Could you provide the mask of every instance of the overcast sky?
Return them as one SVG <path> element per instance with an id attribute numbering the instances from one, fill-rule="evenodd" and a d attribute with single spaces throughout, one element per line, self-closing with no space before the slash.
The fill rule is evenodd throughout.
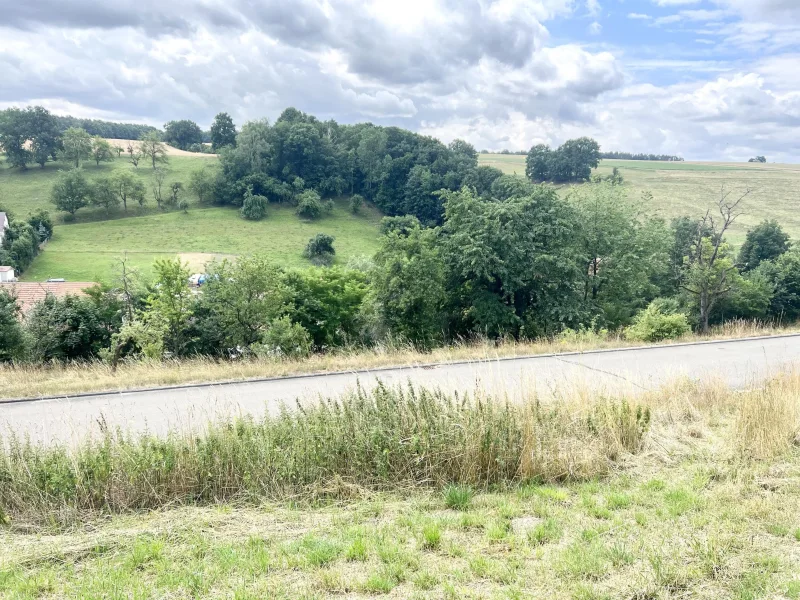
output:
<path id="1" fill-rule="evenodd" d="M 40 103 L 56 113 L 163 125 L 167 120 L 190 118 L 206 129 L 217 112 L 227 110 L 238 124 L 260 116 L 274 120 L 287 105 L 345 123 L 364 121 L 397 125 L 449 140 L 461 136 L 480 149 L 526 149 L 540 141 L 555 145 L 582 134 L 596 137 L 604 149 L 679 154 L 689 159 L 741 160 L 762 153 L 771 161 L 800 162 L 800 0 L 135 0 L 0 0 L 0 107 Z"/>

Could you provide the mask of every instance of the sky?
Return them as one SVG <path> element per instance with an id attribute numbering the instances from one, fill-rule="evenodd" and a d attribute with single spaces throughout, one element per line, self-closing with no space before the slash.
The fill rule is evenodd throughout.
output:
<path id="1" fill-rule="evenodd" d="M 690 160 L 741 160 L 764 154 L 770 162 L 800 162 L 800 0 L 147 0 L 102 2 L 87 0 L 0 0 L 0 107 L 40 104 L 58 114 L 161 125 L 170 120 L 190 118 L 206 129 L 217 112 L 227 111 L 237 124 L 256 118 L 274 119 L 288 106 L 343 123 L 366 121 L 406 128 L 443 139 L 465 138 L 479 149 L 527 149 L 538 142 L 553 145 L 584 134 L 596 138 L 604 150 L 675 154 Z"/>

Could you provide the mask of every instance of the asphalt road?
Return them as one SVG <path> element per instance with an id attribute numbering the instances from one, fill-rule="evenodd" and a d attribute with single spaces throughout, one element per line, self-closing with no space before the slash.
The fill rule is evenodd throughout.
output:
<path id="1" fill-rule="evenodd" d="M 338 395 L 359 385 L 368 389 L 380 382 L 397 385 L 410 381 L 417 385 L 435 387 L 451 391 L 471 391 L 478 386 L 489 392 L 506 395 L 512 399 L 535 392 L 544 397 L 576 390 L 595 392 L 635 392 L 656 387 L 676 378 L 720 378 L 732 386 L 742 387 L 800 362 L 800 335 L 756 339 L 487 361 L 423 367 L 394 368 L 350 373 L 325 374 L 263 381 L 115 393 L 14 403 L 0 403 L 0 432 L 13 431 L 34 441 L 71 443 L 97 433 L 99 422 L 133 432 L 147 431 L 162 434 L 175 428 L 196 431 L 212 420 L 243 414 L 263 415 L 266 411 L 275 412 L 284 404 Z"/>

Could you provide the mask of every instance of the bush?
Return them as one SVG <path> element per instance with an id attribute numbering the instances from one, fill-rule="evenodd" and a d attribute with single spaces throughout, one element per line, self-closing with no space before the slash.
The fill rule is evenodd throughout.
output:
<path id="1" fill-rule="evenodd" d="M 330 265 L 333 261 L 335 250 L 333 246 L 334 237 L 323 233 L 319 233 L 310 239 L 304 251 L 303 256 L 307 258 L 317 265 Z"/>
<path id="2" fill-rule="evenodd" d="M 251 349 L 257 356 L 277 358 L 301 358 L 309 355 L 312 347 L 311 335 L 300 325 L 291 321 L 287 316 L 273 320 L 263 337 L 261 343 L 253 345 Z"/>
<path id="3" fill-rule="evenodd" d="M 313 190 L 306 190 L 299 195 L 298 204 L 296 210 L 296 214 L 302 218 L 312 220 L 319 218 L 325 209 L 321 201 L 318 193 Z"/>
<path id="4" fill-rule="evenodd" d="M 350 198 L 349 207 L 352 214 L 359 214 L 364 203 L 364 198 L 359 194 L 355 194 Z"/>
<path id="5" fill-rule="evenodd" d="M 266 216 L 267 210 L 268 200 L 265 196 L 253 194 L 252 187 L 249 187 L 244 196 L 243 204 L 240 212 L 242 217 L 248 220 L 260 220 Z"/>
<path id="6" fill-rule="evenodd" d="M 691 329 L 686 315 L 678 312 L 667 312 L 669 309 L 665 303 L 655 299 L 647 308 L 637 314 L 632 325 L 625 330 L 625 337 L 631 340 L 649 342 L 655 342 L 668 339 L 678 338 L 689 333 Z"/>

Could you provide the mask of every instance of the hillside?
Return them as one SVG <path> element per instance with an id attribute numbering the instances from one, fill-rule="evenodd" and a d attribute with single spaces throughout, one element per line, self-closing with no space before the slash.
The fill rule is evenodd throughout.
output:
<path id="1" fill-rule="evenodd" d="M 741 243 L 748 229 L 764 219 L 777 219 L 792 237 L 800 237 L 800 216 L 795 209 L 800 198 L 800 165 L 706 162 L 674 162 L 603 160 L 597 171 L 603 175 L 609 174 L 614 167 L 619 168 L 625 179 L 625 185 L 632 198 L 640 199 L 646 190 L 653 194 L 653 204 L 643 207 L 654 214 L 667 218 L 683 215 L 699 215 L 714 204 L 722 185 L 741 192 L 748 186 L 754 191 L 743 203 L 744 213 L 734 225 L 729 236 L 730 241 L 737 245 Z M 480 154 L 479 164 L 497 167 L 507 174 L 525 175 L 525 156 L 515 155 Z"/>
<path id="2" fill-rule="evenodd" d="M 44 170 L 35 165 L 26 171 L 13 170 L 0 162 L 0 206 L 22 218 L 36 209 L 43 208 L 50 211 L 56 222 L 53 238 L 20 279 L 28 281 L 38 281 L 53 277 L 76 281 L 108 281 L 112 276 L 114 262 L 126 251 L 131 264 L 147 275 L 151 272 L 153 260 L 179 255 L 195 269 L 201 269 L 205 262 L 216 257 L 249 253 L 266 253 L 283 266 L 296 266 L 309 264 L 301 255 L 307 241 L 317 233 L 328 233 L 336 238 L 337 263 L 346 263 L 349 258 L 373 254 L 377 248 L 379 212 L 366 206 L 359 217 L 350 214 L 344 201 L 338 203 L 333 213 L 314 222 L 301 221 L 291 207 L 270 206 L 267 218 L 259 222 L 244 221 L 233 207 L 198 207 L 197 198 L 185 188 L 190 204 L 188 215 L 180 211 L 160 212 L 150 200 L 146 208 L 130 207 L 127 215 L 120 209 L 112 212 L 110 219 L 102 209 L 88 207 L 78 211 L 75 223 L 64 224 L 49 200 L 51 188 L 63 164 L 49 162 Z M 213 155 L 172 153 L 167 168 L 167 182 L 180 181 L 187 188 L 193 171 L 216 160 Z M 135 170 L 124 156 L 110 163 L 86 163 L 83 170 L 89 179 L 110 175 L 119 170 L 129 170 L 142 179 L 149 191 L 152 169 L 142 164 Z"/>

